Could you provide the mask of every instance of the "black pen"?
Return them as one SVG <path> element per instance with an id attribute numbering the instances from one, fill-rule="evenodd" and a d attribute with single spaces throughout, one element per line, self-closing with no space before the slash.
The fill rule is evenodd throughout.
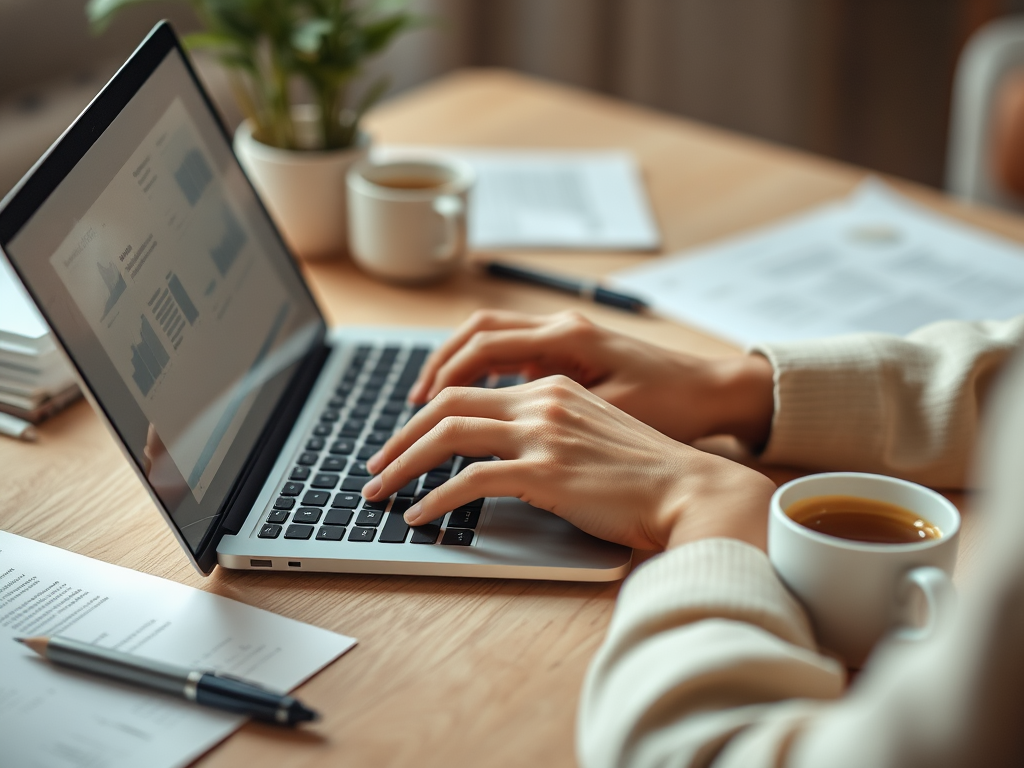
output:
<path id="1" fill-rule="evenodd" d="M 210 672 L 179 667 L 61 637 L 14 638 L 51 662 L 184 698 L 199 704 L 248 716 L 259 720 L 286 725 L 318 719 L 319 715 L 289 695 L 275 693 L 252 683 Z"/>
<path id="2" fill-rule="evenodd" d="M 530 270 L 500 262 L 491 261 L 484 264 L 487 273 L 497 277 L 515 280 L 551 288 L 576 295 L 584 299 L 640 314 L 648 308 L 647 303 L 636 297 L 603 288 L 595 281 L 581 280 Z"/>

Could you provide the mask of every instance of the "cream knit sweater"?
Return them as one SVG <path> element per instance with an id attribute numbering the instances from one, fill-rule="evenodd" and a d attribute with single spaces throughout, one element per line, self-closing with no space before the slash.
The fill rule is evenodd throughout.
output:
<path id="1" fill-rule="evenodd" d="M 661 554 L 637 569 L 624 583 L 606 639 L 592 663 L 582 693 L 578 721 L 578 755 L 584 767 L 659 766 L 885 768 L 889 766 L 1024 766 L 1024 359 L 990 409 L 998 414 L 995 443 L 979 466 L 985 467 L 987 547 L 975 577 L 962 590 L 956 611 L 927 643 L 882 643 L 848 692 L 844 669 L 819 653 L 806 614 L 777 578 L 763 552 L 736 540 L 714 539 L 695 542 Z M 764 460 L 812 468 L 887 473 L 939 487 L 964 487 L 978 439 L 980 411 L 994 377 L 1024 338 L 1023 317 L 1007 322 L 933 324 L 904 339 L 881 335 L 862 335 L 758 348 L 775 367 L 775 416 Z"/>

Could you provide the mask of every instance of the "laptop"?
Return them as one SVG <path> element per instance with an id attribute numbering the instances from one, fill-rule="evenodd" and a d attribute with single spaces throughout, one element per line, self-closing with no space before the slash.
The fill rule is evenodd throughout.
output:
<path id="1" fill-rule="evenodd" d="M 414 412 L 405 399 L 427 355 L 446 336 L 444 331 L 409 328 L 328 328 L 284 242 L 232 153 L 229 137 L 169 25 L 160 23 L 90 105 L 0 204 L 0 248 L 36 303 L 79 376 L 82 389 L 108 425 L 194 566 L 207 575 L 218 565 L 238 569 L 607 581 L 626 575 L 632 551 L 587 535 L 558 517 L 512 498 L 484 498 L 449 512 L 435 523 L 409 529 L 401 513 L 416 500 L 472 463 L 494 457 L 454 456 L 382 503 L 368 503 L 359 492 L 369 477 L 364 463 Z"/>

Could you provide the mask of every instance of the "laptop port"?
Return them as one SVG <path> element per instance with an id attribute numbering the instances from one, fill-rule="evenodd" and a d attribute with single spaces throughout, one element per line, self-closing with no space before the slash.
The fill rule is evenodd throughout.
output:
<path id="1" fill-rule="evenodd" d="M 250 567 L 272 567 L 272 560 L 262 559 L 250 559 Z"/>
<path id="2" fill-rule="evenodd" d="M 289 567 L 294 567 L 298 568 L 301 567 L 301 562 L 297 561 L 289 561 L 288 564 Z"/>

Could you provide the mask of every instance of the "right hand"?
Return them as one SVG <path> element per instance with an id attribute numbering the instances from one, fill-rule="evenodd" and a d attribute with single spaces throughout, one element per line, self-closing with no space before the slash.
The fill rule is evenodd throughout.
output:
<path id="1" fill-rule="evenodd" d="M 551 512 L 599 538 L 643 549 L 659 549 L 713 536 L 737 538 L 765 548 L 768 504 L 775 487 L 765 476 L 742 465 L 686 446 L 643 424 L 565 377 L 553 376 L 542 380 L 498 390 L 451 387 L 420 411 L 367 462 L 367 468 L 376 475 L 362 490 L 368 500 L 382 501 L 411 480 L 453 456 L 496 456 L 503 460 L 474 463 L 432 491 L 404 514 L 410 525 L 422 525 L 463 504 L 482 497 L 512 496 Z"/>
<path id="2" fill-rule="evenodd" d="M 542 316 L 503 311 L 477 311 L 427 359 L 409 397 L 416 403 L 428 402 L 447 387 L 469 385 L 490 373 L 522 373 L 529 381 L 556 374 L 565 375 L 591 390 L 594 394 L 673 439 L 686 443 L 713 434 L 732 434 L 754 446 L 766 442 L 774 408 L 771 364 L 763 357 L 756 355 L 715 360 L 708 360 L 667 350 L 599 327 L 575 311 Z"/>

